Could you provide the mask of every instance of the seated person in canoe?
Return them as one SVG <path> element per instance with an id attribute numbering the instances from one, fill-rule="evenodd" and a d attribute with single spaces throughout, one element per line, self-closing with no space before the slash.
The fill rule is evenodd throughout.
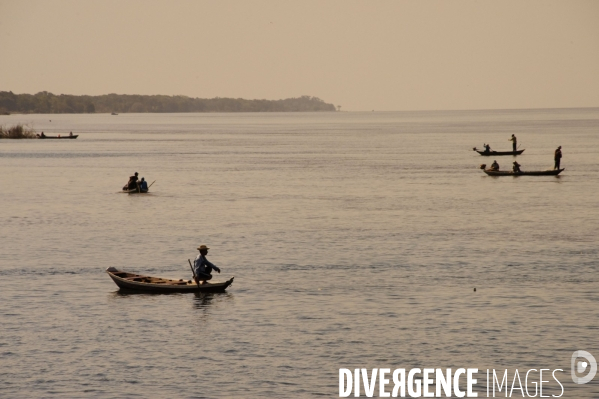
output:
<path id="1" fill-rule="evenodd" d="M 517 161 L 514 161 L 513 164 L 513 172 L 516 173 L 521 173 L 520 165 L 521 166 Z"/>
<path id="2" fill-rule="evenodd" d="M 219 268 L 206 259 L 207 254 L 209 249 L 206 245 L 201 245 L 197 248 L 200 252 L 195 259 L 194 263 L 195 275 L 195 279 L 196 283 L 203 284 L 208 280 L 212 279 L 211 273 L 213 269 L 219 273 L 221 272 Z"/>
<path id="3" fill-rule="evenodd" d="M 495 159 L 490 168 L 490 170 L 498 171 L 499 169 L 499 165 Z"/>
<path id="4" fill-rule="evenodd" d="M 149 191 L 148 190 L 148 186 L 147 182 L 143 176 L 139 184 L 140 191 L 145 192 Z"/>

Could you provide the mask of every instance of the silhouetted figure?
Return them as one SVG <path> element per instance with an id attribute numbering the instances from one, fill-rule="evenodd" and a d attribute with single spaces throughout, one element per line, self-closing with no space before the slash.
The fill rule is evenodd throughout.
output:
<path id="1" fill-rule="evenodd" d="M 494 160 L 490 168 L 490 170 L 497 171 L 499 170 L 499 165 L 496 160 Z"/>
<path id="2" fill-rule="evenodd" d="M 561 147 L 562 146 L 557 146 L 559 147 L 555 150 L 554 157 L 555 164 L 554 165 L 554 170 L 559 169 L 560 169 L 560 164 L 562 156 Z"/>
<path id="3" fill-rule="evenodd" d="M 511 138 L 508 140 L 513 142 L 513 151 L 516 152 L 517 150 L 517 139 L 515 135 L 513 133 L 511 137 Z"/>
<path id="4" fill-rule="evenodd" d="M 485 153 L 489 153 L 491 152 L 490 145 L 488 144 L 484 144 L 484 151 Z"/>
<path id="5" fill-rule="evenodd" d="M 513 164 L 513 172 L 516 173 L 521 173 L 520 165 L 521 166 L 517 161 L 514 161 Z"/>
<path id="6" fill-rule="evenodd" d="M 135 172 L 133 176 L 130 176 L 128 183 L 123 187 L 123 190 L 127 190 L 138 189 L 138 183 L 137 185 L 138 177 L 138 172 Z"/>

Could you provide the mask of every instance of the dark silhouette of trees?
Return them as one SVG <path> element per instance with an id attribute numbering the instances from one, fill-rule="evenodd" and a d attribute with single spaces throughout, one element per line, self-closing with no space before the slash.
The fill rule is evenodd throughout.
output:
<path id="1" fill-rule="evenodd" d="M 279 100 L 252 100 L 215 97 L 211 99 L 191 98 L 186 96 L 146 95 L 126 95 L 110 94 L 98 96 L 78 96 L 61 94 L 57 95 L 43 91 L 34 95 L 0 91 L 0 113 L 129 113 L 173 113 L 196 112 L 299 112 L 336 111 L 336 107 L 316 97 L 304 96 Z"/>

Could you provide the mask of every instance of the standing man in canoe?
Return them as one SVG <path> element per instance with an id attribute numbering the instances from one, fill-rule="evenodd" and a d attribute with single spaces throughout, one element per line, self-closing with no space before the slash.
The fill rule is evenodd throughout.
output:
<path id="1" fill-rule="evenodd" d="M 138 172 L 135 172 L 134 175 L 129 177 L 129 181 L 128 182 L 123 188 L 123 190 L 139 189 L 138 188 L 138 182 L 137 184 L 138 178 Z"/>
<path id="2" fill-rule="evenodd" d="M 205 245 L 200 245 L 197 249 L 200 251 L 194 262 L 195 275 L 195 279 L 196 283 L 204 284 L 208 280 L 212 279 L 211 273 L 213 269 L 219 273 L 221 272 L 219 268 L 207 260 L 206 258 L 209 248 Z"/>
<path id="3" fill-rule="evenodd" d="M 562 156 L 561 147 L 562 146 L 557 146 L 559 147 L 555 150 L 554 157 L 555 164 L 554 165 L 554 170 L 556 170 L 560 169 L 560 164 Z"/>
<path id="4" fill-rule="evenodd" d="M 512 141 L 513 148 L 513 152 L 516 152 L 517 150 L 517 139 L 515 135 L 513 133 L 511 137 L 508 141 Z"/>

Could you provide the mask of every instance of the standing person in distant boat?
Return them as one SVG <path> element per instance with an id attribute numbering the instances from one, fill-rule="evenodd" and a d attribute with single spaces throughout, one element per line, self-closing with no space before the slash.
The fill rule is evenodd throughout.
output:
<path id="1" fill-rule="evenodd" d="M 221 272 L 219 268 L 207 260 L 206 258 L 209 248 L 205 245 L 201 245 L 197 248 L 200 252 L 194 261 L 195 277 L 196 283 L 203 284 L 208 280 L 212 279 L 211 273 L 213 269 L 219 273 Z"/>
<path id="2" fill-rule="evenodd" d="M 138 179 L 138 172 L 135 172 L 134 175 L 129 177 L 129 181 L 128 182 L 123 188 L 123 190 L 126 190 L 137 189 L 138 187 L 137 183 Z"/>
<path id="3" fill-rule="evenodd" d="M 73 135 L 72 130 L 69 135 L 69 137 L 72 137 Z"/>
<path id="4" fill-rule="evenodd" d="M 499 165 L 495 159 L 490 168 L 490 169 L 496 171 L 500 170 L 499 169 Z"/>
<path id="5" fill-rule="evenodd" d="M 521 165 L 516 161 L 514 161 L 513 164 L 513 172 L 516 173 L 521 173 L 520 167 Z"/>
<path id="6" fill-rule="evenodd" d="M 148 187 L 147 182 L 144 177 L 142 177 L 140 183 L 139 182 L 139 187 L 141 192 L 146 192 L 148 191 Z"/>
<path id="7" fill-rule="evenodd" d="M 490 150 L 490 145 L 488 144 L 484 144 L 484 152 L 486 153 L 490 153 L 491 149 Z"/>
<path id="8" fill-rule="evenodd" d="M 554 157 L 555 164 L 554 165 L 554 170 L 560 169 L 560 164 L 562 156 L 561 147 L 562 146 L 557 146 L 559 147 L 555 150 Z"/>
<path id="9" fill-rule="evenodd" d="M 512 141 L 513 148 L 513 152 L 516 152 L 517 150 L 517 139 L 515 135 L 513 133 L 511 137 L 508 141 Z"/>

